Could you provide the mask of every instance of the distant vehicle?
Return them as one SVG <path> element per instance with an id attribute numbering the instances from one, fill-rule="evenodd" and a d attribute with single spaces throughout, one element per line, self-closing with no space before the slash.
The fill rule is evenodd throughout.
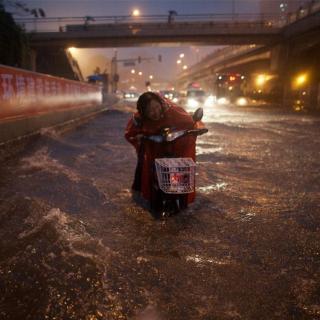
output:
<path id="1" fill-rule="evenodd" d="M 218 74 L 215 84 L 215 90 L 216 94 L 217 104 L 221 105 L 225 105 L 230 103 L 234 103 L 238 104 L 239 98 L 244 97 L 243 90 L 243 86 L 245 81 L 245 77 L 240 74 L 230 73 Z M 244 103 L 243 99 L 240 100 L 240 106 Z"/>
<path id="2" fill-rule="evenodd" d="M 179 103 L 180 97 L 179 93 L 173 90 L 162 90 L 158 92 L 160 93 L 159 94 L 163 97 L 169 99 L 173 102 L 175 103 Z"/>
<path id="3" fill-rule="evenodd" d="M 187 109 L 189 109 L 193 110 L 199 107 L 208 107 L 213 106 L 215 100 L 213 96 L 208 94 L 208 93 L 201 89 L 189 89 L 188 91 L 187 89 L 186 97 L 184 103 Z"/>
<path id="4" fill-rule="evenodd" d="M 127 92 L 123 92 L 123 99 L 126 101 L 132 102 L 136 102 L 137 101 L 139 97 L 139 93 L 130 91 L 125 91 Z"/>
<path id="5" fill-rule="evenodd" d="M 187 100 L 186 101 L 186 106 L 189 108 L 197 108 L 205 103 L 206 95 L 205 91 L 196 89 L 197 90 L 193 89 L 192 90 L 188 90 L 186 96 Z"/>

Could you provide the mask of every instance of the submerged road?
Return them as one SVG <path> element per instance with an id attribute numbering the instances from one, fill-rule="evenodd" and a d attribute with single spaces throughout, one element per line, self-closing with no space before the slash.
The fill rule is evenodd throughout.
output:
<path id="1" fill-rule="evenodd" d="M 197 201 L 187 211 L 163 221 L 154 221 L 148 212 L 138 206 L 131 200 L 130 187 L 135 165 L 134 149 L 123 138 L 124 128 L 130 116 L 130 106 L 119 105 L 69 132 L 45 131 L 41 136 L 30 141 L 16 154 L 2 160 L 0 172 L 0 319 L 59 319 L 109 319 L 169 320 L 260 319 L 320 319 L 320 117 L 289 113 L 276 110 L 222 107 L 206 110 L 204 118 L 210 133 L 199 138 L 197 150 Z"/>

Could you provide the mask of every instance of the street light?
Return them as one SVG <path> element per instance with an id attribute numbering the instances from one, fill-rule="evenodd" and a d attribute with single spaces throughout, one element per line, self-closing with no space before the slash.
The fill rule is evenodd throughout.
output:
<path id="1" fill-rule="evenodd" d="M 181 60 L 179 60 L 181 59 L 177 60 L 177 64 L 181 64 Z"/>
<path id="2" fill-rule="evenodd" d="M 134 17 L 140 16 L 140 10 L 138 9 L 134 9 L 132 12 L 132 16 L 136 16 Z"/>
<path id="3" fill-rule="evenodd" d="M 153 79 L 153 75 L 150 75 L 149 78 L 150 79 L 152 80 Z"/>
<path id="4" fill-rule="evenodd" d="M 300 87 L 304 85 L 307 81 L 307 74 L 303 73 L 305 74 L 302 74 L 298 75 L 295 79 L 295 83 L 296 87 Z"/>
<path id="5" fill-rule="evenodd" d="M 142 76 L 142 72 L 141 71 L 137 74 L 140 76 Z"/>
<path id="6" fill-rule="evenodd" d="M 131 71 L 132 74 L 135 74 L 135 70 L 133 68 Z"/>
<path id="7" fill-rule="evenodd" d="M 73 47 L 70 47 L 67 49 L 69 53 L 73 55 L 77 52 L 77 48 Z"/>
<path id="8" fill-rule="evenodd" d="M 184 65 L 183 68 L 185 70 L 188 68 L 187 65 Z"/>
<path id="9" fill-rule="evenodd" d="M 185 57 L 184 56 L 184 53 L 182 53 L 178 56 L 181 58 Z"/>
<path id="10" fill-rule="evenodd" d="M 257 76 L 256 81 L 256 85 L 259 87 L 265 86 L 263 85 L 265 84 L 267 80 L 267 76 L 265 74 L 261 74 Z"/>

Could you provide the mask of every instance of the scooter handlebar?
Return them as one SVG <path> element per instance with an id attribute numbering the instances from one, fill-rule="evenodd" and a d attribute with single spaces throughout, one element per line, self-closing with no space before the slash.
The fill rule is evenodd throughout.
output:
<path id="1" fill-rule="evenodd" d="M 207 128 L 204 128 L 200 129 L 194 129 L 188 130 L 188 133 L 195 133 L 197 135 L 202 135 L 208 132 L 208 129 Z"/>
<path id="2" fill-rule="evenodd" d="M 179 138 L 188 134 L 202 135 L 208 132 L 208 129 L 204 128 L 200 129 L 197 129 L 183 130 L 179 132 L 177 136 L 174 136 L 174 133 L 172 133 L 168 135 L 159 135 L 143 136 L 143 139 L 151 141 L 158 143 L 167 142 L 171 142 Z"/>

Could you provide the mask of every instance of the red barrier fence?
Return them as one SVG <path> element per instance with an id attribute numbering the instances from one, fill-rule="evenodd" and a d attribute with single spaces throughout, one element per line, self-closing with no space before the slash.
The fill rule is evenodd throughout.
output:
<path id="1" fill-rule="evenodd" d="M 0 65 L 0 121 L 15 118 L 24 118 L 45 113 L 80 108 L 94 107 L 102 103 L 102 97 L 101 88 L 96 86 L 65 79 Z"/>

